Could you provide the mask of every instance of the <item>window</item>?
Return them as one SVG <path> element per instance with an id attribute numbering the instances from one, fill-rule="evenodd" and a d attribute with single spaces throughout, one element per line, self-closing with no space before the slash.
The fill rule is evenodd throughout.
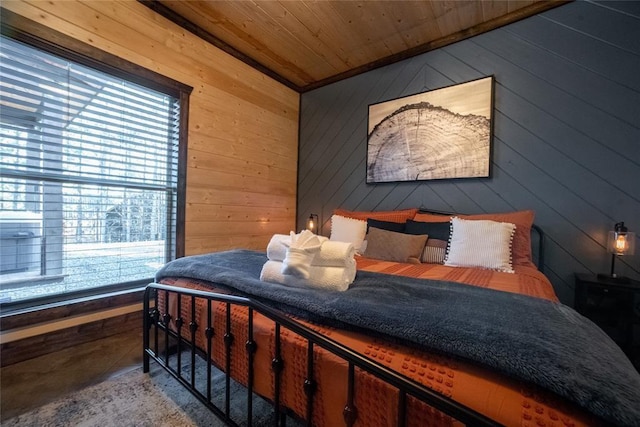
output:
<path id="1" fill-rule="evenodd" d="M 148 283 L 161 264 L 176 257 L 178 202 L 178 157 L 181 134 L 180 118 L 181 96 L 152 89 L 128 80 L 38 49 L 3 36 L 1 40 L 0 63 L 0 240 L 0 302 L 4 304 L 47 297 L 110 290 Z"/>

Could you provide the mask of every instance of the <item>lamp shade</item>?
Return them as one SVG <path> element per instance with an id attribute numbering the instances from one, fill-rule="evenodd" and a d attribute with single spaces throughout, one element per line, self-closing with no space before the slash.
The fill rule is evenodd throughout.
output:
<path id="1" fill-rule="evenodd" d="M 607 247 L 608 252 L 618 256 L 631 255 L 635 254 L 635 242 L 636 238 L 634 232 L 629 232 L 626 226 L 624 226 L 624 222 L 615 223 L 614 231 L 610 231 L 608 234 Z"/>

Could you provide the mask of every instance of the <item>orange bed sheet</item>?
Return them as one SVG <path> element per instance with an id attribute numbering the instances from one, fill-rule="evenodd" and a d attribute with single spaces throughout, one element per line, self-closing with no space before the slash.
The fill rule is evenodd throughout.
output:
<path id="1" fill-rule="evenodd" d="M 358 270 L 405 276 L 416 278 L 457 282 L 500 291 L 516 293 L 545 299 L 553 301 L 559 301 L 550 282 L 543 273 L 533 267 L 518 265 L 514 266 L 515 274 L 485 269 L 471 268 L 450 267 L 439 264 L 413 264 L 385 261 L 358 256 L 356 260 Z"/>
<path id="2" fill-rule="evenodd" d="M 316 324 L 300 319 L 295 320 L 379 363 L 507 426 L 572 426 L 597 425 L 598 422 L 572 404 L 538 388 L 490 371 L 470 362 L 449 358 L 423 350 L 390 342 L 380 337 Z M 557 299 L 551 285 L 544 275 L 534 268 L 520 266 L 514 274 L 467 268 L 455 268 L 431 264 L 409 264 L 380 261 L 357 256 L 358 269 L 421 278 L 441 279 L 510 292 L 515 292 L 552 300 Z M 317 426 L 344 426 L 343 410 L 347 401 L 347 362 L 322 349 L 314 347 L 314 377 L 318 384 L 313 412 L 313 424 Z M 396 426 L 398 391 L 370 374 L 356 370 L 355 401 L 357 412 L 356 426 Z M 306 412 L 306 396 L 302 387 L 307 376 L 307 342 L 295 333 L 281 329 L 281 349 L 284 362 L 281 387 L 281 403 L 304 419 Z M 258 346 L 254 357 L 254 388 L 257 393 L 271 400 L 274 395 L 274 376 L 271 366 L 275 345 L 275 331 L 274 322 L 257 313 L 253 320 L 254 338 Z M 242 383 L 247 384 L 248 360 L 246 346 L 248 317 L 246 307 L 232 307 L 231 331 L 234 336 L 231 361 L 231 377 Z M 409 426 L 450 426 L 458 423 L 419 402 L 409 398 L 407 421 Z M 223 341 L 226 304 L 212 303 L 213 328 L 218 331 L 212 339 L 212 360 L 219 367 L 225 366 L 226 358 Z M 186 278 L 166 278 L 160 282 L 168 285 L 226 293 L 211 283 Z M 197 303 L 196 320 L 197 325 L 207 325 L 207 304 L 201 299 Z M 196 333 L 196 345 L 202 349 L 208 348 L 204 328 L 200 326 Z M 190 309 L 185 301 L 180 311 L 186 325 L 190 320 Z M 170 312 L 174 318 L 178 311 L 175 298 L 169 297 Z M 160 311 L 164 310 L 164 300 L 160 299 Z"/>

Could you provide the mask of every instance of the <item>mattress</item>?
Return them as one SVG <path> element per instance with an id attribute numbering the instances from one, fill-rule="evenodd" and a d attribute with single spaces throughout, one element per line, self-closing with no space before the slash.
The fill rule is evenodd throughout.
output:
<path id="1" fill-rule="evenodd" d="M 392 342 L 381 337 L 322 325 L 296 318 L 298 322 L 401 374 L 485 415 L 499 423 L 510 426 L 596 425 L 597 421 L 576 406 L 550 393 L 467 361 Z M 552 286 L 546 277 L 533 267 L 517 266 L 515 274 L 471 268 L 456 268 L 435 264 L 409 264 L 376 260 L 357 256 L 358 270 L 450 281 L 507 292 L 511 292 L 556 301 Z M 314 347 L 314 377 L 317 382 L 317 391 L 313 409 L 313 424 L 319 426 L 344 426 L 343 410 L 347 401 L 347 362 L 318 347 Z M 355 394 L 356 426 L 396 426 L 398 391 L 369 374 L 356 369 Z M 307 376 L 307 342 L 295 333 L 281 329 L 281 347 L 283 363 L 280 403 L 305 418 L 307 397 L 302 386 Z M 273 322 L 260 314 L 255 314 L 253 319 L 254 337 L 257 347 L 254 358 L 254 391 L 267 398 L 273 399 L 275 387 L 274 374 L 271 366 L 275 344 L 275 327 Z M 248 316 L 246 307 L 231 307 L 231 332 L 234 338 L 231 348 L 230 372 L 232 377 L 243 384 L 247 384 L 248 362 L 246 345 Z M 456 425 L 455 421 L 409 397 L 407 420 L 410 426 L 443 426 Z M 212 318 L 215 332 L 212 338 L 212 362 L 219 367 L 226 367 L 226 353 L 223 340 L 226 314 L 226 303 L 212 303 Z M 168 276 L 160 282 L 168 285 L 224 293 L 228 292 L 206 281 Z M 195 322 L 199 325 L 206 325 L 208 309 L 204 300 L 197 300 Z M 198 327 L 195 336 L 196 345 L 202 349 L 208 348 L 205 327 Z M 187 325 L 191 319 L 191 308 L 184 299 L 179 312 Z M 178 311 L 176 298 L 169 298 L 169 310 L 174 320 Z M 159 303 L 160 312 L 165 310 L 165 300 L 161 292 Z"/>

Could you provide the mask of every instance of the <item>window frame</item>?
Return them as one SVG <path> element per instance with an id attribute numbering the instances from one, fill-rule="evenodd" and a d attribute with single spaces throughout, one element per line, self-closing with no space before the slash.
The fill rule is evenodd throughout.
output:
<path id="1" fill-rule="evenodd" d="M 175 258 L 185 256 L 185 233 L 186 175 L 189 99 L 193 88 L 187 85 L 70 37 L 29 19 L 0 7 L 0 33 L 4 36 L 65 59 L 92 68 L 168 95 L 178 99 L 180 103 L 180 121 L 178 133 L 178 154 L 176 219 Z M 102 295 L 106 297 L 114 292 L 130 290 L 137 293 L 145 283 L 135 283 L 121 286 L 117 284 L 101 288 L 91 288 L 87 290 L 1 304 L 3 315 L 7 315 L 49 307 L 59 306 L 61 302 L 70 301 L 81 304 L 83 300 L 94 300 Z"/>

